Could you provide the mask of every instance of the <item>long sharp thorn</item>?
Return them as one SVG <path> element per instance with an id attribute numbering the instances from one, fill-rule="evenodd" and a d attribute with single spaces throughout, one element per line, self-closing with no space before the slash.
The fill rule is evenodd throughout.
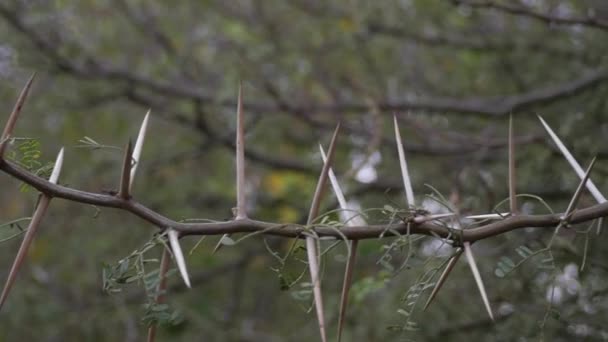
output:
<path id="1" fill-rule="evenodd" d="M 237 112 L 237 123 L 236 146 L 236 172 L 237 208 L 236 219 L 243 219 L 247 217 L 246 211 L 245 192 L 245 169 L 244 146 L 245 143 L 244 138 L 244 122 L 242 104 L 242 85 L 239 85 Z"/>
<path id="2" fill-rule="evenodd" d="M 515 149 L 513 133 L 513 118 L 511 114 L 509 122 L 509 141 L 508 145 L 509 149 L 508 170 L 509 184 L 509 196 L 510 210 L 513 215 L 517 214 L 516 182 L 515 156 Z"/>
<path id="3" fill-rule="evenodd" d="M 490 318 L 494 321 L 494 319 L 490 305 L 485 288 L 484 284 L 479 271 L 469 242 L 464 242 L 464 251 L 469 265 L 472 272 L 478 288 L 485 306 Z"/>
<path id="4" fill-rule="evenodd" d="M 329 168 L 328 174 L 333 191 L 338 201 L 339 205 L 342 210 L 348 210 L 347 202 L 335 175 L 332 168 Z M 319 145 L 321 156 L 325 165 L 327 162 L 327 158 L 324 150 L 322 146 L 323 145 Z"/>
<path id="5" fill-rule="evenodd" d="M 584 188 L 586 183 L 589 181 L 589 177 L 595 163 L 597 157 L 594 157 L 590 163 L 570 202 L 568 206 L 564 215 L 564 219 L 568 219 L 568 218 L 573 211 L 577 203 Z"/>
<path id="6" fill-rule="evenodd" d="M 314 237 L 306 236 L 306 245 L 309 268 L 311 276 L 311 281 L 313 285 L 313 294 L 318 321 L 322 342 L 326 342 L 325 322 L 321 288 L 319 276 L 319 264 L 317 248 Z M 318 214 L 320 203 L 324 194 L 324 190 L 330 166 L 332 162 L 335 149 L 335 143 L 339 131 L 340 125 L 338 124 L 333 134 L 327 156 L 327 160 L 324 164 L 318 180 L 308 217 L 307 224 L 309 227 Z"/>
<path id="7" fill-rule="evenodd" d="M 445 282 L 448 276 L 454 267 L 456 263 L 462 254 L 464 250 L 460 249 L 452 256 L 449 261 L 437 282 L 425 304 L 423 310 L 425 311 L 436 296 L 438 292 L 441 288 Z"/>
<path id="8" fill-rule="evenodd" d="M 401 135 L 400 133 L 396 116 L 394 114 L 394 122 L 395 134 L 398 152 L 399 156 L 400 166 L 406 194 L 406 198 L 409 206 L 415 206 L 413 190 L 411 183 L 409 172 L 408 170 L 402 143 Z"/>
<path id="9" fill-rule="evenodd" d="M 49 196 L 42 194 L 40 200 L 27 229 L 23 240 L 21 244 L 8 276 L 0 298 L 0 308 L 2 307 L 7 298 L 16 278 L 16 276 L 22 264 L 32 242 L 35 234 L 48 207 L 51 199 Z M 64 149 L 62 148 L 58 154 L 49 182 L 56 184 L 62 167 L 63 161 Z"/>
<path id="10" fill-rule="evenodd" d="M 186 267 L 185 261 L 181 247 L 179 241 L 178 232 L 172 228 L 168 228 L 168 234 L 169 240 L 173 254 L 181 276 L 184 282 L 188 288 L 191 288 L 190 279 Z"/>
<path id="11" fill-rule="evenodd" d="M 132 154 L 134 163 L 131 168 L 129 188 L 129 193 L 131 193 L 132 186 L 134 181 L 137 169 L 141 159 L 141 155 L 145 138 L 150 114 L 150 110 L 148 110 L 141 125 L 140 129 Z"/>
<path id="12" fill-rule="evenodd" d="M 511 214 L 507 212 L 505 213 L 501 213 L 483 214 L 466 216 L 465 218 L 468 219 L 492 219 L 499 220 L 509 216 Z"/>
<path id="13" fill-rule="evenodd" d="M 317 216 L 321 200 L 324 194 L 325 186 L 331 163 L 332 163 L 335 149 L 335 144 L 340 127 L 340 124 L 338 124 L 333 134 L 327 156 L 327 159 L 323 166 L 322 171 L 318 180 L 308 217 L 308 221 L 307 223 L 309 226 Z"/>
<path id="14" fill-rule="evenodd" d="M 8 141 L 12 135 L 17 120 L 35 77 L 37 73 L 33 73 L 25 85 L 20 94 L 9 117 L 0 139 L 0 159 L 3 157 Z"/>
<path id="15" fill-rule="evenodd" d="M 229 234 L 224 234 L 217 243 L 214 248 L 212 252 L 212 255 L 216 254 L 221 248 L 223 245 L 223 241 L 224 239 L 229 237 Z"/>
<path id="16" fill-rule="evenodd" d="M 164 302 L 166 287 L 167 289 L 167 279 L 166 275 L 169 268 L 169 264 L 170 254 L 167 248 L 163 248 L 163 252 L 161 258 L 159 270 L 159 282 L 157 288 L 157 292 L 155 298 L 155 304 L 161 304 Z M 147 342 L 154 342 L 155 340 L 157 324 L 155 322 L 149 326 L 148 333 Z"/>
<path id="17" fill-rule="evenodd" d="M 354 270 L 354 266 L 356 261 L 356 256 L 358 244 L 358 240 L 353 240 L 351 243 L 350 254 L 346 264 L 341 296 L 340 301 L 338 328 L 338 342 L 342 341 L 341 340 L 348 299 L 349 292 L 352 285 L 352 278 Z M 342 210 L 343 218 L 347 223 L 347 225 L 352 226 L 358 224 L 365 224 L 364 220 L 359 217 L 352 218 L 347 217 L 348 206 L 342 190 L 332 169 L 330 167 L 329 172 L 329 177 L 332 188 Z M 319 145 L 322 158 L 324 163 L 327 163 L 327 158 L 321 145 Z"/>
<path id="18" fill-rule="evenodd" d="M 337 341 L 340 342 L 341 340 L 348 301 L 349 292 L 352 285 L 352 281 L 356 259 L 358 244 L 358 240 L 353 240 L 351 243 L 351 252 L 348 259 L 346 264 L 341 296 L 340 300 L 340 304 L 338 326 L 338 334 Z"/>
<path id="19" fill-rule="evenodd" d="M 242 102 L 242 84 L 239 84 L 237 107 L 237 118 L 236 141 L 236 181 L 237 203 L 235 219 L 238 220 L 247 218 L 246 210 L 245 187 L 245 161 L 244 152 L 245 148 L 244 131 L 244 118 Z M 212 254 L 215 254 L 223 245 L 222 240 L 227 237 L 229 237 L 229 234 L 224 234 L 215 247 Z"/>
<path id="20" fill-rule="evenodd" d="M 537 116 L 550 136 L 560 151 L 564 156 L 570 165 L 581 179 L 583 178 L 585 173 L 580 165 L 565 146 L 559 138 L 541 116 Z M 606 202 L 606 199 L 590 179 L 586 184 L 587 188 L 598 203 L 602 203 Z"/>
<path id="21" fill-rule="evenodd" d="M 129 189 L 131 181 L 130 180 L 131 173 L 132 155 L 132 143 L 130 139 L 127 145 L 123 161 L 123 166 L 121 176 L 120 184 L 119 197 L 127 200 L 130 196 Z"/>
<path id="22" fill-rule="evenodd" d="M 415 216 L 413 219 L 414 222 L 419 224 L 422 223 L 439 219 L 451 217 L 457 215 L 454 213 L 444 213 L 440 214 L 437 214 L 421 216 Z"/>

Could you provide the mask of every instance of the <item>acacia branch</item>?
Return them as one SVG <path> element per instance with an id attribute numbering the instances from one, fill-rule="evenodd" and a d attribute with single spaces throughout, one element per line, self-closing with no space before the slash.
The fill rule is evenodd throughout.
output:
<path id="1" fill-rule="evenodd" d="M 257 233 L 287 237 L 304 238 L 305 226 L 289 223 L 268 222 L 249 219 L 244 219 L 221 222 L 205 223 L 190 223 L 178 222 L 164 216 L 132 198 L 126 199 L 115 196 L 78 190 L 55 184 L 35 175 L 7 160 L 0 159 L 0 170 L 29 185 L 48 196 L 85 204 L 91 204 L 102 207 L 115 208 L 129 212 L 157 227 L 164 229 L 169 226 L 178 231 L 183 235 L 215 235 L 241 233 Z M 455 239 L 461 242 L 474 242 L 509 232 L 518 229 L 530 227 L 543 228 L 554 228 L 562 221 L 563 213 L 541 215 L 518 215 L 474 228 L 458 231 L 430 222 L 417 223 L 412 221 L 408 223 L 340 227 L 340 234 L 333 228 L 320 225 L 311 226 L 319 237 L 329 236 L 340 240 L 344 236 L 351 240 L 374 239 L 395 234 L 407 234 L 409 225 L 409 233 L 414 234 L 434 236 L 445 238 Z M 569 223 L 574 224 L 586 222 L 603 217 L 608 217 L 608 202 L 575 211 L 569 218 Z"/>

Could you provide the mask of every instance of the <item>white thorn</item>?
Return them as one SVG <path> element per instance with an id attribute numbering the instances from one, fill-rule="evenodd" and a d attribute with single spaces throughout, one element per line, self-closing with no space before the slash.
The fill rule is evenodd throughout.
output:
<path id="1" fill-rule="evenodd" d="M 53 170 L 49 179 L 49 182 L 56 184 L 58 180 L 61 170 L 63 162 L 64 156 L 64 148 L 62 147 L 59 152 L 54 165 Z"/>
<path id="2" fill-rule="evenodd" d="M 483 214 L 466 216 L 465 218 L 468 219 L 494 219 L 498 220 L 503 219 L 509 216 L 512 213 L 494 213 L 490 214 Z"/>
<path id="3" fill-rule="evenodd" d="M 464 248 L 466 257 L 471 270 L 479 290 L 486 309 L 493 322 L 494 319 L 490 305 L 482 279 L 480 274 L 469 242 L 464 242 Z"/>
<path id="4" fill-rule="evenodd" d="M 129 188 L 129 193 L 131 193 L 132 184 L 133 184 L 140 159 L 145 139 L 148 122 L 150 114 L 150 110 L 148 110 L 141 125 L 140 129 L 133 152 L 132 156 L 134 163 L 131 169 Z"/>
<path id="5" fill-rule="evenodd" d="M 406 194 L 406 198 L 409 206 L 415 206 L 413 191 L 404 152 L 400 133 L 397 121 L 396 116 L 394 116 L 394 121 L 395 135 L 396 139 L 399 158 L 403 181 Z"/>
<path id="6" fill-rule="evenodd" d="M 585 175 L 585 172 L 580 165 L 562 142 L 559 138 L 541 116 L 537 116 L 550 136 L 570 165 L 581 179 L 583 179 Z M 606 199 L 601 193 L 592 181 L 589 179 L 586 184 L 587 189 L 589 190 L 598 203 L 602 203 L 606 202 Z"/>
<path id="7" fill-rule="evenodd" d="M 182 250 L 178 240 L 178 232 L 171 228 L 168 228 L 168 235 L 173 254 L 180 273 L 187 287 L 191 289 L 191 286 Z"/>

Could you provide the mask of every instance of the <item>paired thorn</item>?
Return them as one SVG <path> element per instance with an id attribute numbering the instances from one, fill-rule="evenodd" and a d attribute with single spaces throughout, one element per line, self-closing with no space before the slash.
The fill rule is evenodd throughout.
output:
<path id="1" fill-rule="evenodd" d="M 494 321 L 494 319 L 490 305 L 485 288 L 484 284 L 479 271 L 469 241 L 463 243 L 465 255 L 475 280 L 483 301 L 486 309 L 492 321 Z"/>
<path id="2" fill-rule="evenodd" d="M 401 135 L 399 129 L 397 119 L 395 114 L 394 117 L 394 123 L 395 135 L 397 146 L 400 164 L 406 197 L 409 206 L 415 206 L 413 190 L 410 177 L 408 170 L 403 147 L 402 142 Z"/>
<path id="3" fill-rule="evenodd" d="M 244 133 L 244 118 L 242 100 L 242 84 L 239 84 L 237 106 L 236 151 L 236 181 L 237 203 L 235 217 L 236 220 L 245 219 L 247 218 L 246 210 L 245 187 L 245 161 L 244 152 L 245 148 Z M 224 234 L 215 247 L 212 254 L 215 254 L 223 245 L 222 240 L 227 237 L 229 237 L 229 234 Z"/>
<path id="4" fill-rule="evenodd" d="M 186 267 L 185 261 L 181 247 L 179 243 L 179 239 L 178 232 L 172 228 L 168 228 L 167 233 L 172 251 L 181 276 L 184 282 L 188 288 L 192 288 L 191 287 L 189 276 Z"/>
<path id="5" fill-rule="evenodd" d="M 150 114 L 150 110 L 148 110 L 141 125 L 140 129 L 132 154 L 132 159 L 134 164 L 131 166 L 129 187 L 128 188 L 128 193 L 131 193 L 133 183 L 140 160 L 147 129 Z"/>
<path id="6" fill-rule="evenodd" d="M 23 240 L 13 263 L 0 298 L 0 308 L 2 307 L 7 298 L 16 278 L 16 276 L 23 263 L 25 257 L 33 240 L 34 236 L 49 205 L 51 198 L 44 194 L 42 194 L 39 202 L 27 229 Z M 56 184 L 62 167 L 64 155 L 64 149 L 61 148 L 56 160 L 49 182 Z"/>
<path id="7" fill-rule="evenodd" d="M 545 129 L 548 133 L 560 151 L 564 156 L 570 165 L 581 179 L 584 178 L 585 173 L 580 165 L 555 133 L 542 117 L 538 115 L 538 117 Z M 590 179 L 586 184 L 587 188 L 598 203 L 602 203 L 606 202 L 606 199 Z"/>
<path id="8" fill-rule="evenodd" d="M 455 254 L 451 256 L 445 268 L 437 282 L 431 293 L 424 306 L 423 311 L 425 311 L 433 300 L 445 282 L 448 276 L 454 267 L 456 263 L 462 254 L 464 249 L 458 249 Z"/>
<path id="9" fill-rule="evenodd" d="M 306 242 L 307 256 L 309 265 L 309 269 L 311 276 L 311 281 L 313 285 L 313 294 L 318 321 L 322 342 L 327 342 L 325 327 L 325 322 L 323 305 L 319 271 L 319 258 L 315 239 L 310 236 L 306 236 Z M 326 161 L 323 166 L 321 173 L 319 177 L 311 205 L 307 221 L 307 226 L 310 226 L 318 214 L 320 203 L 324 194 L 325 187 L 335 150 L 337 137 L 340 128 L 340 124 L 338 124 L 333 134 L 330 144 Z"/>
<path id="10" fill-rule="evenodd" d="M 124 199 L 129 199 L 130 195 L 131 174 L 132 156 L 133 153 L 131 140 L 127 144 L 124 156 L 120 184 L 120 188 L 118 196 Z"/>
<path id="11" fill-rule="evenodd" d="M 24 103 L 27 97 L 34 79 L 37 73 L 33 73 L 25 85 L 20 94 L 9 117 L 1 137 L 0 138 L 0 159 L 2 159 L 5 150 L 9 140 L 13 133 L 14 128 Z"/>
<path id="12" fill-rule="evenodd" d="M 159 270 L 159 282 L 157 286 L 155 300 L 155 304 L 160 304 L 164 303 L 165 293 L 167 286 L 167 279 L 166 275 L 168 271 L 169 267 L 170 251 L 165 247 L 163 247 Z M 153 322 L 153 324 L 149 326 L 148 331 L 147 342 L 154 342 L 155 340 L 157 324 Z"/>
<path id="13" fill-rule="evenodd" d="M 358 240 L 354 240 L 350 242 L 350 253 L 346 264 L 344 277 L 340 301 L 338 327 L 338 334 L 337 341 L 340 342 L 341 340 L 348 299 L 350 289 L 352 285 L 352 279 L 354 271 L 354 267 L 356 260 L 356 256 L 358 245 Z M 329 172 L 329 177 L 332 188 L 342 210 L 342 219 L 347 222 L 346 224 L 350 226 L 357 225 L 364 225 L 366 224 L 362 218 L 358 216 L 353 218 L 347 217 L 348 206 L 342 190 L 332 169 L 330 167 Z M 324 163 L 327 164 L 327 158 L 321 145 L 319 145 L 322 158 Z"/>

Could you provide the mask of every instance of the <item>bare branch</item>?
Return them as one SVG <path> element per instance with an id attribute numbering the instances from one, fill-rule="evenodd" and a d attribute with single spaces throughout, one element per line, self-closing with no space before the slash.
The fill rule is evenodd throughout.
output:
<path id="1" fill-rule="evenodd" d="M 85 204 L 91 204 L 103 207 L 118 208 L 127 211 L 160 228 L 171 227 L 185 235 L 221 235 L 226 234 L 260 232 L 267 235 L 302 238 L 306 228 L 296 224 L 268 222 L 249 219 L 234 221 L 206 223 L 189 223 L 179 222 L 166 217 L 152 210 L 135 200 L 127 201 L 116 196 L 82 191 L 54 184 L 29 172 L 9 161 L 0 159 L 0 169 L 13 177 L 26 183 L 41 192 L 47 195 Z M 544 228 L 554 228 L 560 221 L 563 214 L 547 214 L 545 215 L 520 215 L 506 218 L 502 220 L 462 231 L 461 241 L 468 241 L 472 242 L 485 239 L 518 229 L 531 227 Z M 407 224 L 403 223 L 342 227 L 339 235 L 335 230 L 320 226 L 312 226 L 319 237 L 330 236 L 340 240 L 344 236 L 350 240 L 373 239 L 383 236 L 391 236 L 386 231 L 392 231 L 404 234 L 408 232 Z M 608 216 L 608 203 L 602 203 L 575 211 L 570 217 L 569 223 L 574 224 L 581 223 Z M 437 225 L 430 222 L 411 222 L 409 229 L 410 233 L 447 238 L 453 235 L 452 230 L 441 225 Z"/>

